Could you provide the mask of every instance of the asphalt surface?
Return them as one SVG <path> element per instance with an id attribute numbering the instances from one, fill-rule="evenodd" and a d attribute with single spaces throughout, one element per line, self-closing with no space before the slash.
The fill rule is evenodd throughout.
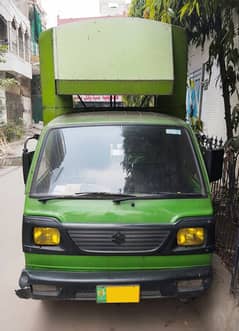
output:
<path id="1" fill-rule="evenodd" d="M 22 171 L 20 167 L 6 167 L 0 169 L 0 216 L 1 228 L 0 251 L 0 330 L 7 331 L 60 331 L 64 330 L 71 331 L 75 330 L 80 331 L 94 330 L 101 331 L 119 331 L 123 330 L 130 331 L 136 331 L 145 330 L 149 331 L 168 330 L 172 331 L 205 330 L 200 319 L 200 313 L 196 310 L 197 305 L 195 302 L 188 304 L 179 303 L 176 299 L 165 299 L 153 301 L 145 301 L 137 305 L 98 305 L 93 302 L 45 302 L 19 299 L 15 294 L 14 290 L 18 287 L 18 280 L 21 270 L 24 266 L 24 258 L 21 247 L 21 224 L 24 201 L 24 186 L 22 178 Z"/>

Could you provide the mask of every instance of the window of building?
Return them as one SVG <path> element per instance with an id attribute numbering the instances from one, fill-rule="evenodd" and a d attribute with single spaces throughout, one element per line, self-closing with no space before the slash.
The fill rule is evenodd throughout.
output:
<path id="1" fill-rule="evenodd" d="M 18 50 L 17 33 L 17 25 L 15 20 L 13 20 L 11 24 L 11 51 L 15 54 L 17 55 L 18 54 Z"/>
<path id="2" fill-rule="evenodd" d="M 6 45 L 8 44 L 7 29 L 7 24 L 3 17 L 1 15 L 0 17 L 0 45 Z"/>
<path id="3" fill-rule="evenodd" d="M 18 31 L 19 45 L 19 56 L 22 58 L 24 58 L 24 35 L 22 29 L 22 27 L 20 27 Z"/>
<path id="4" fill-rule="evenodd" d="M 28 62 L 30 62 L 30 39 L 29 34 L 27 31 L 25 34 L 25 60 Z"/>

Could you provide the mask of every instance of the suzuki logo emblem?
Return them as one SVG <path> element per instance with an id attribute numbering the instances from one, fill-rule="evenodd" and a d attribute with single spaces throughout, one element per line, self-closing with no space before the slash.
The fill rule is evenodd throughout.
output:
<path id="1" fill-rule="evenodd" d="M 120 232 L 115 233 L 112 237 L 112 242 L 118 245 L 120 245 L 124 243 L 125 241 L 125 235 Z"/>

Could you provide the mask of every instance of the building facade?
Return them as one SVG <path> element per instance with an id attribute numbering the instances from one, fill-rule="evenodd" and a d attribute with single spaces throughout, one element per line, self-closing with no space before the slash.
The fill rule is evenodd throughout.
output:
<path id="1" fill-rule="evenodd" d="M 34 64 L 38 65 L 38 69 L 37 67 L 36 70 L 39 74 L 39 51 L 38 42 L 39 36 L 41 32 L 42 31 L 46 29 L 46 14 L 42 6 L 41 1 L 42 0 L 29 0 L 28 2 L 29 16 L 31 31 L 31 53 L 32 57 L 31 58 L 33 65 L 33 75 L 35 71 Z"/>
<path id="2" fill-rule="evenodd" d="M 0 0 L 0 44 L 6 46 L 6 52 L 4 58 L 4 62 L 0 62 L 0 72 L 2 78 L 13 78 L 19 83 L 9 88 L 1 88 L 0 93 L 0 123 L 23 121 L 26 126 L 29 126 L 31 119 L 31 82 L 32 74 L 30 40 L 30 23 L 28 17 L 28 1 L 10 0 L 6 1 Z"/>
<path id="3" fill-rule="evenodd" d="M 32 82 L 32 55 L 33 45 L 31 29 L 32 31 L 32 25 L 29 18 L 31 12 L 35 7 L 39 1 L 17 0 L 0 0 L 0 45 L 5 47 L 4 60 L 0 64 L 0 72 L 1 78 L 13 78 L 16 83 L 10 87 L 0 87 L 0 124 L 9 123 L 21 123 L 26 127 L 30 127 L 32 123 L 31 84 Z"/>

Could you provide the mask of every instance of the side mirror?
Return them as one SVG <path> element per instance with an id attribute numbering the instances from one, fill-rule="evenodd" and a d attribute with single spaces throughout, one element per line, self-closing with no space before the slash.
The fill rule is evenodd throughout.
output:
<path id="1" fill-rule="evenodd" d="M 33 139 L 38 140 L 40 135 L 36 134 L 34 136 L 27 139 L 24 144 L 24 147 L 22 155 L 23 174 L 23 176 L 25 185 L 28 177 L 28 176 L 30 168 L 34 154 L 34 151 L 30 151 L 29 153 L 27 146 L 28 142 Z"/>
<path id="2" fill-rule="evenodd" d="M 223 163 L 224 155 L 224 149 L 219 149 L 215 150 L 204 150 L 203 154 L 210 182 L 213 182 L 218 180 L 222 178 Z"/>

